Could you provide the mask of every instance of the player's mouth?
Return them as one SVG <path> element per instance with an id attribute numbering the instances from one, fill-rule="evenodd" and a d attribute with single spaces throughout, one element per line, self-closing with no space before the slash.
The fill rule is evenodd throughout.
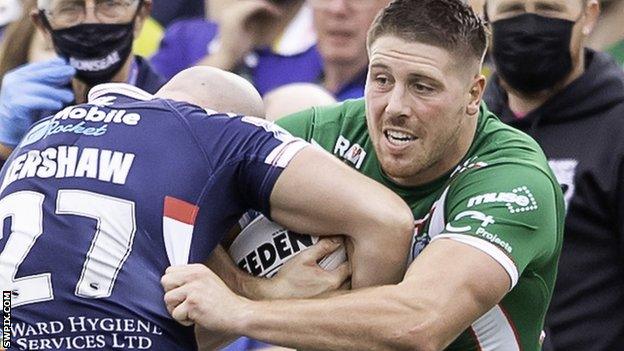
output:
<path id="1" fill-rule="evenodd" d="M 388 143 L 395 148 L 401 148 L 406 147 L 418 139 L 416 136 L 407 132 L 393 129 L 385 129 L 383 133 Z"/>

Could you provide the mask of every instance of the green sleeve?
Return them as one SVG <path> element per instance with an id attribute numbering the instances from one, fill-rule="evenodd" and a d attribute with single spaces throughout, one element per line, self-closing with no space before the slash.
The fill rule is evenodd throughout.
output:
<path id="1" fill-rule="evenodd" d="M 489 254 L 507 270 L 514 286 L 519 276 L 530 265 L 545 264 L 558 254 L 560 248 L 563 217 L 563 205 L 561 191 L 549 176 L 537 168 L 525 165 L 508 163 L 474 170 L 458 177 L 448 190 L 445 206 L 445 229 L 440 236 L 458 240 L 476 247 Z"/>
<path id="2" fill-rule="evenodd" d="M 301 138 L 307 141 L 310 141 L 312 137 L 313 125 L 313 121 L 315 113 L 315 110 L 312 108 L 289 115 L 278 120 L 274 123 L 285 129 L 293 135 L 297 137 Z"/>

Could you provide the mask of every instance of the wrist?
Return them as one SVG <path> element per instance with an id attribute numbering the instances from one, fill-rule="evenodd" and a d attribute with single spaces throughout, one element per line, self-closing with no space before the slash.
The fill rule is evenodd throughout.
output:
<path id="1" fill-rule="evenodd" d="M 260 307 L 258 302 L 245 298 L 241 298 L 240 305 L 236 312 L 235 316 L 231 319 L 233 323 L 231 330 L 233 335 L 248 335 L 250 326 L 254 324 L 254 318 L 260 313 L 256 310 Z"/>
<path id="2" fill-rule="evenodd" d="M 247 276 L 240 284 L 242 295 L 252 300 L 263 300 L 274 299 L 278 298 L 275 293 L 280 289 L 276 289 L 274 280 L 265 278 L 250 276 L 252 275 L 247 275 Z"/>

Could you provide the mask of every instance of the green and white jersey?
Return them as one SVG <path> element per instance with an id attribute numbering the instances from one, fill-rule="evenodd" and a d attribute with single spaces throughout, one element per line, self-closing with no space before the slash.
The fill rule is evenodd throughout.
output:
<path id="1" fill-rule="evenodd" d="M 415 227 L 410 264 L 430 241 L 445 238 L 462 242 L 481 250 L 501 264 L 510 276 L 512 283 L 510 291 L 499 304 L 476 321 L 449 346 L 448 350 L 536 351 L 541 349 L 542 327 L 553 289 L 562 242 L 564 206 L 561 190 L 540 148 L 532 138 L 502 123 L 482 105 L 475 138 L 464 160 L 451 172 L 428 184 L 416 187 L 405 187 L 395 184 L 382 172 L 367 130 L 364 101 L 360 99 L 347 101 L 341 104 L 307 110 L 284 118 L 277 123 L 293 134 L 319 145 L 359 171 L 387 186 L 401 196 L 412 209 L 415 219 Z"/>

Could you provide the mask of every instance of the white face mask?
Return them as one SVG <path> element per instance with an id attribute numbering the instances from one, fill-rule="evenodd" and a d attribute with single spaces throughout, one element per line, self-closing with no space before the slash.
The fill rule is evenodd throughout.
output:
<path id="1" fill-rule="evenodd" d="M 20 18 L 22 13 L 22 4 L 20 0 L 0 0 L 0 26 L 6 25 Z"/>

